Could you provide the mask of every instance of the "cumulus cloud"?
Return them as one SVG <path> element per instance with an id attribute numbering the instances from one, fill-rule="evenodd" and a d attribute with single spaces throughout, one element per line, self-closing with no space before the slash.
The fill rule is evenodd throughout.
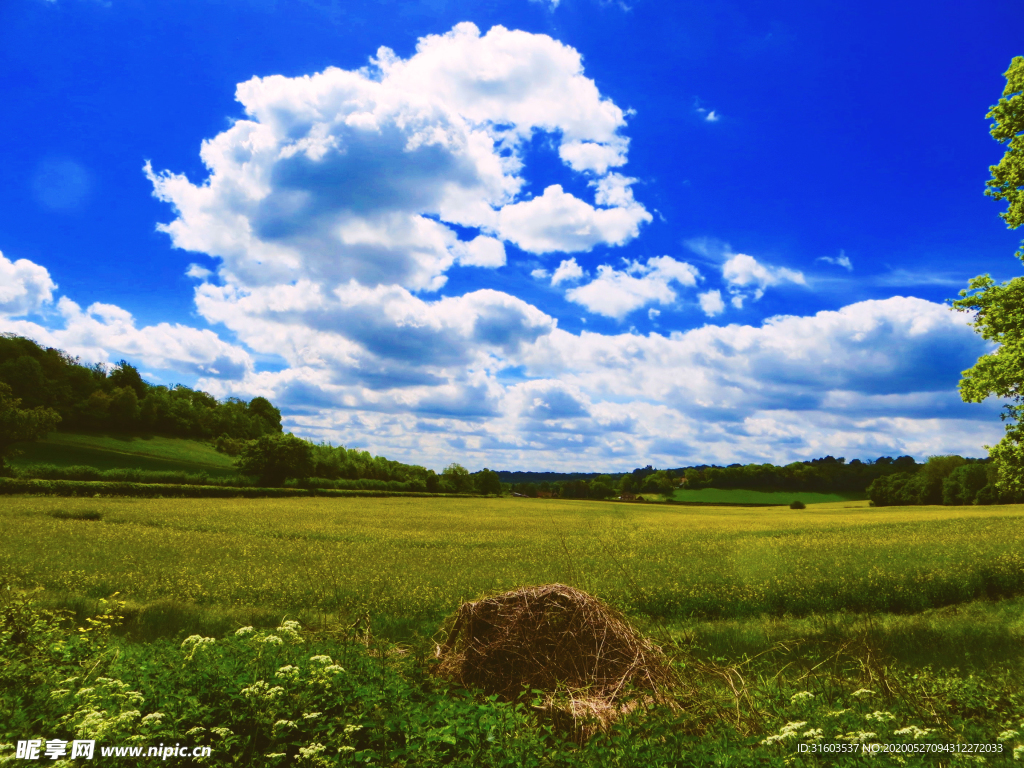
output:
<path id="1" fill-rule="evenodd" d="M 585 273 L 573 257 L 562 261 L 554 272 L 551 277 L 551 285 L 555 286 L 562 282 L 579 280 L 583 278 Z"/>
<path id="2" fill-rule="evenodd" d="M 504 245 L 501 241 L 491 237 L 480 235 L 470 241 L 464 242 L 459 242 L 454 250 L 457 255 L 459 263 L 466 266 L 472 266 L 492 268 L 503 266 L 506 262 L 506 254 Z"/>
<path id="3" fill-rule="evenodd" d="M 512 242 L 528 252 L 537 253 L 588 251 L 598 244 L 620 245 L 638 236 L 640 224 L 651 221 L 652 217 L 643 207 L 634 201 L 628 186 L 614 189 L 621 203 L 612 207 L 596 207 L 564 191 L 557 183 L 546 188 L 541 196 L 503 207 L 497 217 L 497 229 L 503 238 Z M 608 199 L 610 194 L 599 188 L 598 200 Z"/>
<path id="4" fill-rule="evenodd" d="M 720 291 L 716 289 L 705 292 L 698 295 L 699 304 L 702 310 L 707 316 L 712 317 L 722 313 L 725 307 Z"/>
<path id="5" fill-rule="evenodd" d="M 36 312 L 52 302 L 52 295 L 57 286 L 51 278 L 47 269 L 26 259 L 21 259 L 12 262 L 0 252 L 0 316 L 20 316 Z"/>
<path id="6" fill-rule="evenodd" d="M 599 265 L 597 277 L 588 284 L 570 290 L 565 294 L 569 300 L 582 305 L 592 312 L 614 318 L 621 319 L 636 309 L 651 303 L 670 304 L 676 300 L 677 294 L 672 284 L 690 287 L 695 286 L 700 275 L 698 270 L 687 262 L 682 262 L 668 256 L 651 257 L 644 265 L 636 261 L 627 262 L 625 269 L 618 270 L 609 265 Z"/>
<path id="7" fill-rule="evenodd" d="M 120 307 L 98 302 L 92 304 L 85 310 L 67 297 L 61 297 L 56 306 L 63 327 L 53 328 L 26 321 L 8 320 L 2 323 L 2 330 L 31 338 L 44 345 L 63 349 L 89 363 L 110 362 L 112 357 L 128 357 L 150 367 L 174 370 L 194 376 L 209 376 L 240 380 L 253 372 L 253 362 L 244 349 L 221 340 L 213 331 L 166 323 L 138 328 L 132 315 Z"/>
<path id="8" fill-rule="evenodd" d="M 159 228 L 170 235 L 175 246 L 221 258 L 221 276 L 234 285 L 257 287 L 308 279 L 323 284 L 399 285 L 410 290 L 437 290 L 453 263 L 495 268 L 505 263 L 504 248 L 496 237 L 535 253 L 588 250 L 598 244 L 621 244 L 635 236 L 651 216 L 632 196 L 630 179 L 606 171 L 626 161 L 625 114 L 584 75 L 579 52 L 547 36 L 494 27 L 484 35 L 471 23 L 460 24 L 446 34 L 423 37 L 408 60 L 382 47 L 367 68 L 351 71 L 334 68 L 306 77 L 259 76 L 239 85 L 235 94 L 247 117 L 202 145 L 201 156 L 210 176 L 197 185 L 182 175 L 145 168 L 157 197 L 173 205 L 178 217 Z M 594 190 L 594 205 L 553 185 L 532 200 L 521 197 L 524 144 L 537 131 L 547 131 L 560 142 L 559 151 L 569 169 L 590 174 Z M 463 243 L 449 224 L 478 230 L 481 236 Z"/>
<path id="9" fill-rule="evenodd" d="M 212 271 L 198 264 L 193 263 L 188 266 L 185 274 L 189 277 L 200 280 L 206 280 L 213 275 Z"/>
<path id="10" fill-rule="evenodd" d="M 727 282 L 734 306 L 741 307 L 744 299 L 750 297 L 756 300 L 760 299 L 768 287 L 787 282 L 807 286 L 806 280 L 802 272 L 782 267 L 774 267 L 763 264 L 753 257 L 745 254 L 733 254 L 724 264 L 722 270 L 723 279 Z"/>

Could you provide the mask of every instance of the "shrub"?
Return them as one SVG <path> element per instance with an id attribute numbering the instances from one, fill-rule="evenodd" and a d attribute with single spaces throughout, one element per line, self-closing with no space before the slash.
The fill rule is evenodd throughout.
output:
<path id="1" fill-rule="evenodd" d="M 806 507 L 805 503 L 799 500 L 794 500 L 790 505 L 790 509 L 805 509 Z"/>

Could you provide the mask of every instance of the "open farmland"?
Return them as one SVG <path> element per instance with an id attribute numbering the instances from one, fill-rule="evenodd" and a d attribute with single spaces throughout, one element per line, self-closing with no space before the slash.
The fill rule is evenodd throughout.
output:
<path id="1" fill-rule="evenodd" d="M 214 622 L 210 629 L 226 629 L 262 616 L 269 622 L 288 616 L 314 623 L 369 613 L 376 627 L 398 638 L 415 631 L 427 634 L 464 599 L 525 584 L 562 582 L 581 587 L 634 616 L 668 621 L 835 612 L 912 612 L 974 600 L 1024 594 L 1024 510 L 1020 507 L 931 507 L 871 509 L 863 502 L 811 506 L 800 511 L 782 507 L 740 508 L 688 507 L 522 499 L 282 499 L 278 500 L 70 499 L 18 497 L 5 500 L 0 520 L 6 534 L 0 546 L 0 564 L 21 583 L 40 585 L 53 602 L 74 607 L 119 592 L 150 632 L 174 631 L 174 622 Z"/>
<path id="2" fill-rule="evenodd" d="M 540 767 L 861 765 L 865 756 L 797 754 L 796 744 L 891 744 L 900 749 L 985 745 L 987 762 L 999 765 L 1024 754 L 1020 671 L 1024 666 L 1024 507 L 869 508 L 864 501 L 817 505 L 798 511 L 786 507 L 722 508 L 519 499 L 390 498 L 211 500 L 8 497 L 1 510 L 0 579 L 39 587 L 42 603 L 73 608 L 85 633 L 29 607 L 19 590 L 0 591 L 0 742 L 31 736 L 96 736 L 104 743 L 188 742 L 212 745 L 217 766 L 339 765 Z M 428 675 L 434 648 L 426 639 L 464 599 L 514 586 L 554 581 L 573 583 L 625 611 L 666 649 L 678 679 L 670 695 L 678 708 L 639 710 L 609 732 L 578 745 L 540 726 L 529 706 L 455 691 Z M 953 766 L 960 755 L 906 754 L 906 765 Z M 130 643 L 106 631 L 124 614 Z M 120 610 L 102 599 L 116 592 L 127 602 Z M 330 749 L 319 762 L 307 760 L 311 749 Z"/>

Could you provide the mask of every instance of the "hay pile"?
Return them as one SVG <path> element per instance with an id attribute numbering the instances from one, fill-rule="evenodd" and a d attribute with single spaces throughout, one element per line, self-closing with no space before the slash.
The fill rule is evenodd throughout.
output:
<path id="1" fill-rule="evenodd" d="M 511 702 L 537 689 L 545 694 L 544 706 L 559 722 L 558 714 L 567 715 L 572 727 L 579 735 L 587 722 L 606 727 L 622 709 L 622 698 L 629 688 L 643 690 L 646 700 L 661 700 L 661 693 L 672 678 L 671 671 L 660 649 L 638 633 L 620 614 L 587 593 L 559 583 L 525 588 L 463 604 L 451 623 L 445 643 L 437 647 L 437 675 Z"/>

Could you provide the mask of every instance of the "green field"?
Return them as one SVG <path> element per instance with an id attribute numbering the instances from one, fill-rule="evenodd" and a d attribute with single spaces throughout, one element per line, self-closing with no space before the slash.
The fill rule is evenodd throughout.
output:
<path id="1" fill-rule="evenodd" d="M 308 765 L 551 767 L 861 765 L 864 756 L 797 754 L 797 743 L 989 744 L 988 764 L 1003 764 L 1024 753 L 1024 506 L 870 508 L 862 501 L 775 507 L 694 507 L 510 498 L 174 499 L 6 497 L 0 512 L 0 765 L 18 738 L 95 738 L 105 744 L 195 743 L 213 745 L 213 765 L 263 766 Z M 666 650 L 678 677 L 669 697 L 676 709 L 640 707 L 617 727 L 580 745 L 552 730 L 528 707 L 450 690 L 429 675 L 433 636 L 462 601 L 511 587 L 548 582 L 572 583 L 622 610 Z M 37 587 L 33 600 L 72 611 L 81 633 L 38 611 L 17 587 Z M 947 755 L 907 755 L 897 764 L 943 766 L 961 762 Z M 120 639 L 105 629 L 124 617 Z"/>
<path id="2" fill-rule="evenodd" d="M 20 454 L 9 462 L 14 468 L 23 468 L 35 464 L 51 464 L 59 467 L 76 466 L 87 466 L 102 470 L 113 469 L 136 469 L 152 471 L 179 471 L 191 473 L 204 472 L 213 477 L 235 476 L 232 457 L 217 452 L 212 445 L 192 440 L 156 436 L 148 437 L 124 435 L 54 432 L 41 441 L 19 445 Z"/>
<path id="3" fill-rule="evenodd" d="M 426 499 L 416 498 L 334 499 L 70 499 L 11 496 L 0 511 L 0 524 L 7 534 L 0 545 L 0 565 L 64 605 L 81 605 L 119 591 L 137 618 L 140 632 L 178 629 L 174 621 L 221 631 L 241 623 L 292 616 L 314 624 L 370 613 L 376 626 L 397 639 L 430 632 L 465 599 L 525 584 L 564 582 L 583 588 L 636 617 L 673 623 L 689 620 L 859 612 L 910 613 L 975 600 L 1024 594 L 1024 507 L 867 508 L 866 502 L 811 505 L 799 512 L 785 507 L 682 507 L 532 499 Z"/>
<path id="4" fill-rule="evenodd" d="M 711 504 L 746 504 L 787 505 L 796 500 L 809 504 L 836 503 L 867 499 L 867 494 L 831 494 L 799 491 L 793 492 L 785 491 L 769 492 L 738 489 L 719 489 L 709 488 L 698 490 L 675 490 L 667 500 L 683 502 Z"/>

